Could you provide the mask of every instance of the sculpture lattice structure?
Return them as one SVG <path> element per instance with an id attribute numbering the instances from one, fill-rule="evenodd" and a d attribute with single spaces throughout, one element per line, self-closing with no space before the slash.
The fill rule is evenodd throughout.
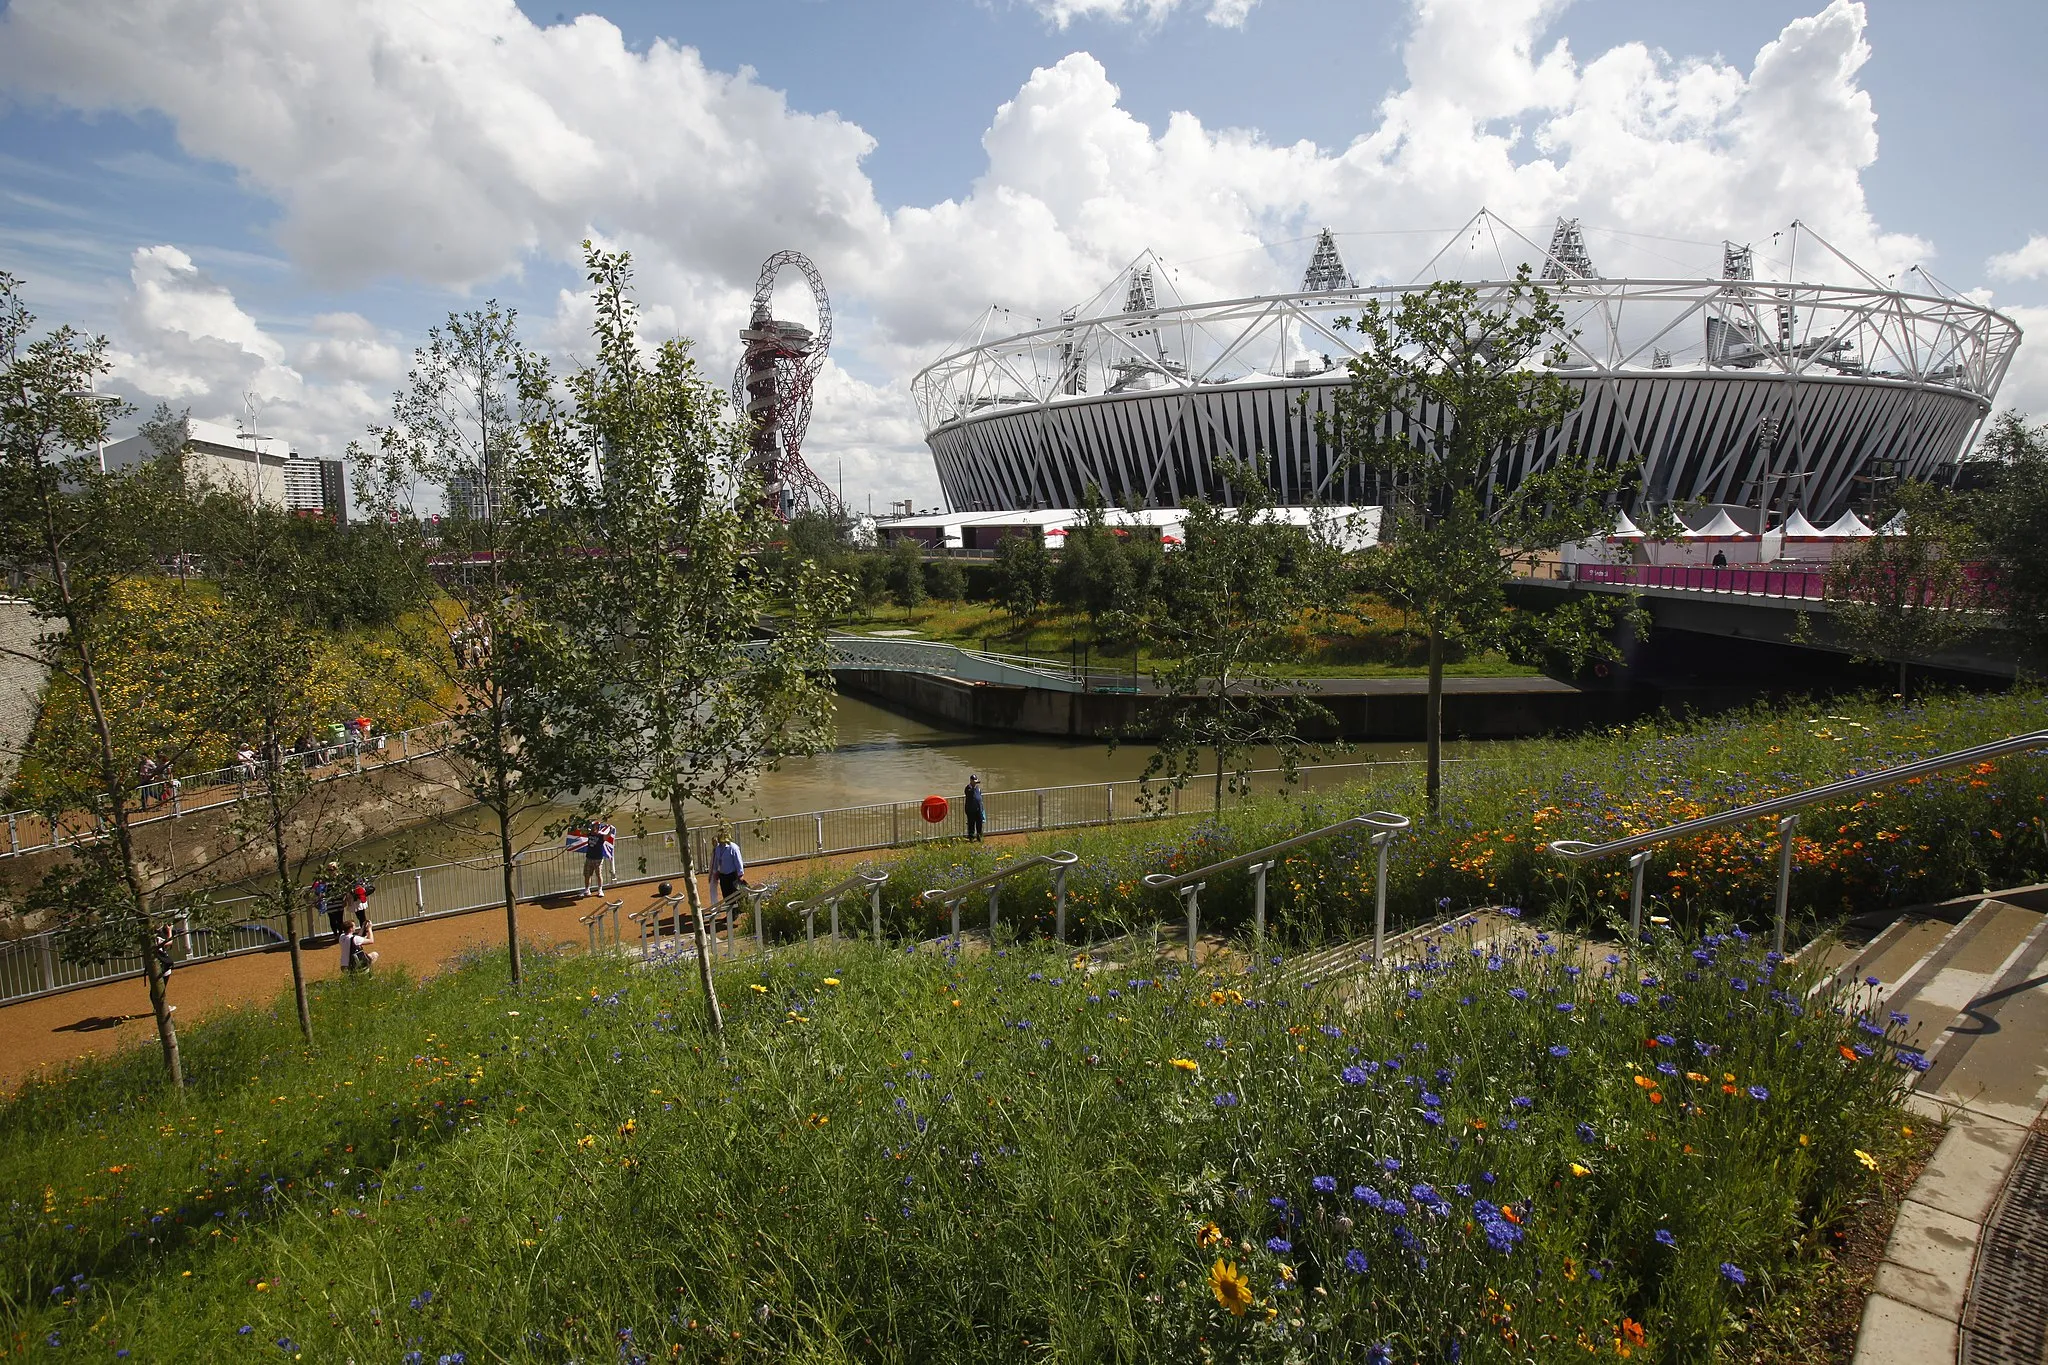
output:
<path id="1" fill-rule="evenodd" d="M 803 460 L 801 449 L 813 408 L 813 382 L 827 355 L 832 331 L 832 312 L 822 276 L 802 253 L 786 249 L 769 257 L 763 264 L 753 297 L 748 326 L 740 332 L 744 350 L 730 390 L 735 408 L 753 422 L 752 452 L 768 504 L 784 520 L 805 512 L 830 510 L 837 503 L 824 483 Z M 819 320 L 816 333 L 798 323 L 776 319 L 771 312 L 777 274 L 786 266 L 797 268 L 810 286 Z"/>

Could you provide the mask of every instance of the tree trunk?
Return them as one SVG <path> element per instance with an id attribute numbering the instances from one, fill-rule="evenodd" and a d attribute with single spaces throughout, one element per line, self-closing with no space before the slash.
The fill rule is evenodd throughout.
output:
<path id="1" fill-rule="evenodd" d="M 699 892 L 691 852 L 690 831 L 681 794 L 672 791 L 670 802 L 681 863 L 681 880 L 686 890 L 693 918 L 693 937 L 698 957 L 700 981 L 705 995 L 708 1023 L 713 1035 L 723 1044 L 723 1021 L 710 960 L 710 944 L 707 938 L 703 905 Z"/>
<path id="2" fill-rule="evenodd" d="M 522 985 L 522 968 L 512 841 L 512 812 L 509 802 L 500 803 L 497 811 L 501 857 L 502 890 L 510 964 L 510 979 L 514 989 Z"/>
<path id="3" fill-rule="evenodd" d="M 45 547 L 56 582 L 69 641 L 79 660 L 78 679 L 91 716 L 123 876 L 129 895 L 154 1016 L 166 1070 L 174 1089 L 184 1089 L 181 1055 L 167 997 L 167 974 L 157 958 L 155 936 L 148 912 L 148 896 L 138 871 L 126 804 L 127 789 L 117 766 L 109 725 L 98 687 L 91 638 L 70 588 L 67 562 L 46 487 L 43 502 Z"/>
<path id="4" fill-rule="evenodd" d="M 284 826 L 284 813 L 278 788 L 282 770 L 275 717 L 266 717 L 265 752 L 272 768 L 267 785 L 270 828 L 281 907 L 285 922 L 297 1015 L 303 1036 L 310 1046 L 314 1041 L 301 944 L 296 918 L 296 890 L 291 879 Z"/>
<path id="5" fill-rule="evenodd" d="M 1900 699 L 1904 702 L 1911 700 L 1908 688 L 1909 678 L 1909 661 L 1902 657 L 1899 662 L 1899 691 Z"/>
<path id="6" fill-rule="evenodd" d="M 1428 672 L 1425 714 L 1426 742 L 1426 804 L 1431 817 L 1439 813 L 1441 796 L 1441 726 L 1443 683 L 1443 638 L 1440 630 L 1433 622 L 1429 629 Z"/>

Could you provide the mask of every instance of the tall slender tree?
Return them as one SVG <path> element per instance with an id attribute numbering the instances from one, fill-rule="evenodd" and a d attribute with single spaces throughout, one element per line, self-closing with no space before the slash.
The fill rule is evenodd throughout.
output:
<path id="1" fill-rule="evenodd" d="M 418 534 L 421 498 L 442 498 L 454 534 L 438 559 L 439 581 L 421 585 L 431 608 L 402 619 L 399 629 L 409 653 L 424 663 L 419 701 L 439 714 L 447 732 L 435 772 L 488 812 L 498 863 L 512 982 L 522 981 L 516 859 L 548 833 L 555 802 L 582 779 L 542 710 L 537 674 L 554 655 L 547 625 L 532 612 L 528 583 L 574 555 L 570 528 L 558 517 L 534 515 L 536 491 L 551 482 L 536 466 L 522 411 L 522 393 L 530 387 L 545 411 L 549 382 L 546 371 L 518 340 L 515 314 L 493 303 L 448 317 L 418 350 L 405 388 L 394 396 L 392 421 L 371 429 L 372 444 L 350 447 L 358 503 L 373 516 Z"/>
<path id="2" fill-rule="evenodd" d="M 830 699 L 822 625 L 843 589 L 839 579 L 810 558 L 764 554 L 782 526 L 764 504 L 742 425 L 731 417 L 721 391 L 701 376 L 685 339 L 651 343 L 642 336 L 631 290 L 630 257 L 585 246 L 595 307 L 593 360 L 569 375 L 551 411 L 540 407 L 540 384 L 529 385 L 529 434 L 541 466 L 558 472 L 545 514 L 576 531 L 584 558 L 535 595 L 566 642 L 557 679 L 582 686 L 552 704 L 557 727 L 586 741 L 610 788 L 641 792 L 668 805 L 680 853 L 709 1028 L 722 1037 L 722 1026 L 693 854 L 693 808 L 720 808 L 748 793 L 758 775 L 783 755 L 820 749 L 829 739 Z"/>
<path id="3" fill-rule="evenodd" d="M 93 383 L 109 371 L 108 342 L 63 325 L 38 338 L 17 278 L 0 271 L 0 559 L 18 574 L 22 592 L 51 627 L 36 642 L 31 655 L 76 691 L 90 736 L 91 763 L 68 796 L 103 815 L 107 837 L 78 849 L 78 862 L 59 872 L 51 890 L 129 952 L 141 957 L 166 1074 L 174 1087 L 183 1088 L 184 1072 L 167 992 L 168 962 L 157 951 L 152 879 L 135 838 L 136 758 L 119 750 L 102 683 L 103 647 L 123 580 L 155 570 L 152 539 L 175 514 L 166 510 L 183 496 L 178 471 L 149 463 L 131 472 L 107 476 L 92 455 L 123 405 L 92 393 Z"/>
<path id="4" fill-rule="evenodd" d="M 1364 558 L 1363 586 L 1413 616 L 1426 634 L 1429 649 L 1426 715 L 1427 801 L 1432 814 L 1440 807 L 1443 674 L 1448 647 L 1540 646 L 1578 666 L 1596 657 L 1616 657 L 1611 627 L 1636 610 L 1630 601 L 1586 594 L 1548 612 L 1512 612 L 1504 592 L 1518 555 L 1580 539 L 1613 525 L 1612 497 L 1628 482 L 1626 472 L 1600 470 L 1568 450 L 1514 483 L 1507 477 L 1511 461 L 1577 408 L 1578 396 L 1553 368 L 1565 361 L 1563 311 L 1524 265 L 1503 295 L 1490 301 L 1466 283 L 1445 282 L 1401 295 L 1397 303 L 1369 300 L 1358 317 L 1337 323 L 1361 333 L 1362 351 L 1348 363 L 1349 380 L 1316 425 L 1346 461 L 1377 471 L 1394 492 L 1383 510 L 1379 546 Z"/>
<path id="5" fill-rule="evenodd" d="M 1896 663 L 1900 699 L 1911 700 L 1911 665 L 1964 641 L 1993 623 L 1980 584 L 1972 577 L 1971 564 L 1977 553 L 1974 531 L 1960 499 L 1946 489 L 1920 483 L 1902 485 L 1885 505 L 1887 529 L 1852 546 L 1828 566 L 1825 585 L 1834 634 L 1864 660 Z"/>

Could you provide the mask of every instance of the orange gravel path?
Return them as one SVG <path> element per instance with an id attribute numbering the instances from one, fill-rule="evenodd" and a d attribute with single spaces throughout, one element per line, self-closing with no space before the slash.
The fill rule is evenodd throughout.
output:
<path id="1" fill-rule="evenodd" d="M 145 982 L 135 977 L 0 1006 L 0 1095 L 12 1091 L 30 1078 L 132 1045 L 157 1046 Z M 182 1027 L 223 1009 L 276 1003 L 291 985 L 288 951 L 280 948 L 178 966 L 169 990 Z M 400 965 L 416 977 L 431 976 L 470 950 L 500 946 L 505 941 L 502 909 L 493 908 L 376 928 L 379 969 Z M 597 907 L 598 901 L 556 898 L 520 906 L 521 941 L 540 947 L 585 946 L 588 934 L 579 918 Z M 763 866 L 756 875 L 765 882 L 799 874 L 815 866 L 833 868 L 875 861 L 877 853 L 860 853 Z M 303 951 L 310 982 L 339 976 L 339 949 L 325 945 Z M 628 914 L 655 904 L 654 880 L 619 887 Z M 1020 844 L 1023 834 L 990 837 L 990 844 Z M 621 932 L 630 939 L 631 927 L 622 923 Z"/>

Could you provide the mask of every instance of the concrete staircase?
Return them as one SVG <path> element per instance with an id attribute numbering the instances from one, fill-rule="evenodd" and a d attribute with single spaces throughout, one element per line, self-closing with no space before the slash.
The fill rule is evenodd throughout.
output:
<path id="1" fill-rule="evenodd" d="M 2033 887 L 1961 899 L 1884 922 L 1850 923 L 1840 935 L 1819 940 L 1805 951 L 1826 972 L 1816 994 L 1843 988 L 1877 1020 L 1894 1011 L 1907 1016 L 1906 1040 L 1932 1063 L 1915 1084 L 1915 1094 L 1924 1104 L 1959 1107 L 2015 1125 L 2030 1126 L 2048 1101 L 2048 887 Z"/>

